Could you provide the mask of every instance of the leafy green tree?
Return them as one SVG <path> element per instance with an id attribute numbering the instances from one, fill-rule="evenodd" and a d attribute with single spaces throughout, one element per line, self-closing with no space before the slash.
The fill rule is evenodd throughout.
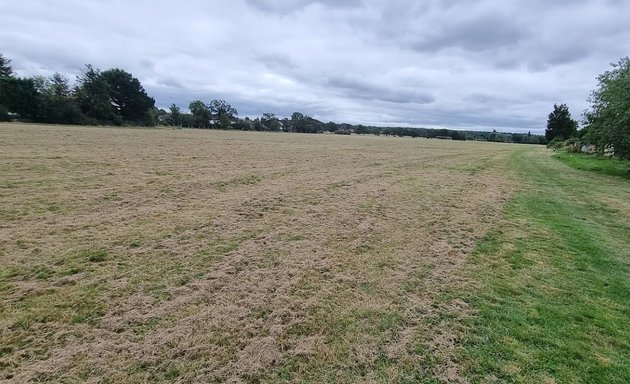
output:
<path id="1" fill-rule="evenodd" d="M 156 124 L 163 125 L 173 125 L 171 117 L 171 114 L 165 110 L 166 109 L 154 107 L 153 111 L 154 111 L 155 118 Z"/>
<path id="2" fill-rule="evenodd" d="M 287 127 L 290 131 L 295 132 L 305 132 L 305 129 L 307 116 L 299 112 L 295 112 L 291 114 L 290 127 Z"/>
<path id="3" fill-rule="evenodd" d="M 208 105 L 199 100 L 193 100 L 189 105 L 189 109 L 192 114 L 192 121 L 195 126 L 199 128 L 208 128 L 212 113 Z"/>
<path id="4" fill-rule="evenodd" d="M 159 124 L 161 120 L 160 119 L 161 111 L 165 113 L 165 111 L 161 110 L 156 107 L 151 107 L 146 113 L 142 121 L 139 121 L 136 123 L 140 124 L 140 123 L 144 125 L 144 126 L 151 127 L 155 126 Z"/>
<path id="5" fill-rule="evenodd" d="M 608 146 L 612 146 L 616 155 L 622 158 L 630 159 L 630 60 L 627 56 L 620 59 L 618 63 L 611 63 L 612 69 L 598 76 L 598 88 L 592 92 L 589 100 L 591 104 L 590 108 L 585 114 L 586 131 L 584 137 L 593 143 L 602 151 Z"/>
<path id="6" fill-rule="evenodd" d="M 182 127 L 182 115 L 181 110 L 178 106 L 173 103 L 169 108 L 170 118 L 170 124 L 173 125 Z"/>
<path id="7" fill-rule="evenodd" d="M 82 111 L 91 123 L 108 123 L 121 124 L 126 123 L 137 124 L 154 125 L 156 120 L 156 114 L 154 110 L 154 99 L 149 97 L 137 78 L 125 71 L 117 68 L 107 70 L 102 72 L 88 64 L 83 74 L 77 78 L 77 85 L 75 92 L 77 102 Z"/>
<path id="8" fill-rule="evenodd" d="M 229 116 L 225 114 L 221 114 L 220 116 L 219 114 L 219 125 L 221 128 L 226 129 L 230 127 L 232 123 L 232 121 Z"/>
<path id="9" fill-rule="evenodd" d="M 17 78 L 3 78 L 0 84 L 0 103 L 8 112 L 17 114 L 20 118 L 35 121 L 40 121 L 40 114 L 41 100 L 33 79 Z"/>
<path id="10" fill-rule="evenodd" d="M 230 127 L 238 114 L 237 110 L 224 100 L 212 100 L 207 106 L 210 110 L 213 116 L 213 121 L 217 124 L 222 128 L 226 129 Z"/>
<path id="11" fill-rule="evenodd" d="M 59 73 L 56 73 L 51 76 L 50 81 L 50 93 L 51 97 L 58 99 L 66 99 L 71 97 L 72 93 L 71 88 L 69 84 L 69 79 Z"/>
<path id="12" fill-rule="evenodd" d="M 244 119 L 236 119 L 236 121 L 232 124 L 232 128 L 235 129 L 245 131 L 250 131 L 254 129 L 252 121 L 248 118 L 247 117 Z"/>
<path id="13" fill-rule="evenodd" d="M 77 102 L 81 110 L 87 118 L 89 123 L 95 123 L 93 124 L 115 122 L 116 118 L 110 100 L 110 90 L 108 84 L 102 76 L 100 71 L 88 63 L 83 74 L 77 77 L 77 84 L 75 91 Z"/>
<path id="14" fill-rule="evenodd" d="M 548 141 L 555 139 L 565 140 L 576 135 L 578 125 L 577 121 L 573 120 L 566 104 L 559 104 L 561 105 L 554 104 L 554 110 L 548 115 L 547 127 L 545 132 L 545 136 Z"/>
<path id="15" fill-rule="evenodd" d="M 149 97 L 138 79 L 134 77 L 129 73 L 121 69 L 113 68 L 102 72 L 101 77 L 108 86 L 110 103 L 113 109 L 115 115 L 120 117 L 124 122 L 139 123 L 150 125 L 153 120 L 151 113 L 154 107 L 155 102 L 153 98 Z"/>
<path id="16" fill-rule="evenodd" d="M 291 121 L 289 118 L 285 117 L 280 120 L 280 124 L 282 128 L 283 131 L 290 131 L 291 127 Z"/>
<path id="17" fill-rule="evenodd" d="M 455 130 L 449 130 L 449 132 L 448 137 L 449 135 L 452 139 L 453 140 L 465 140 L 465 134 L 462 133 L 462 132 Z M 418 137 L 420 133 L 421 132 L 418 132 Z"/>
<path id="18" fill-rule="evenodd" d="M 263 131 L 264 129 L 264 128 L 259 118 L 255 118 L 252 122 L 252 126 L 253 130 L 258 131 Z"/>
<path id="19" fill-rule="evenodd" d="M 38 76 L 30 78 L 17 78 L 13 76 L 13 72 L 10 66 L 10 61 L 0 54 L 0 120 L 8 120 L 10 117 L 9 113 L 17 114 L 19 118 L 40 122 L 59 122 L 57 121 L 49 121 L 49 112 L 62 113 L 64 109 L 59 106 L 51 106 L 48 99 L 55 95 L 52 90 L 61 85 L 65 85 L 66 89 L 59 89 L 57 93 L 61 93 L 62 90 L 66 92 L 63 96 L 69 97 L 69 88 L 60 75 L 54 77 L 50 79 L 42 76 Z"/>
<path id="20" fill-rule="evenodd" d="M 85 118 L 76 102 L 71 89 L 68 78 L 58 73 L 56 73 L 49 78 L 35 78 L 35 82 L 39 92 L 42 104 L 41 105 L 40 117 L 42 122 L 61 124 L 80 124 L 84 122 Z"/>
<path id="21" fill-rule="evenodd" d="M 47 77 L 41 76 L 34 76 L 30 78 L 33 82 L 35 88 L 38 93 L 43 94 L 47 92 L 50 86 L 50 82 Z"/>
<path id="22" fill-rule="evenodd" d="M 322 132 L 327 129 L 327 125 L 309 116 L 303 114 L 299 112 L 294 112 L 291 117 L 291 125 L 290 130 L 295 132 L 306 133 L 313 133 Z"/>
<path id="23" fill-rule="evenodd" d="M 223 118 L 230 120 L 234 119 L 238 114 L 237 110 L 234 108 L 224 100 L 212 100 L 208 105 L 208 107 L 215 116 L 220 120 Z"/>
<path id="24" fill-rule="evenodd" d="M 188 127 L 190 128 L 194 126 L 193 117 L 194 116 L 190 113 L 182 113 L 181 118 L 181 126 L 184 127 Z"/>
<path id="25" fill-rule="evenodd" d="M 4 82 L 5 78 L 7 80 L 13 77 L 13 71 L 10 65 L 11 60 L 7 59 L 0 52 L 0 121 L 6 121 L 10 120 L 9 109 L 7 103 L 8 93 L 5 88 L 9 85 Z"/>
<path id="26" fill-rule="evenodd" d="M 263 130 L 268 131 L 279 131 L 281 130 L 281 126 L 280 121 L 273 113 L 263 113 L 263 114 L 260 120 Z"/>
<path id="27" fill-rule="evenodd" d="M 359 124 L 360 125 L 356 125 L 355 129 L 355 133 L 360 134 L 368 134 L 369 132 L 369 128 L 363 125 Z"/>

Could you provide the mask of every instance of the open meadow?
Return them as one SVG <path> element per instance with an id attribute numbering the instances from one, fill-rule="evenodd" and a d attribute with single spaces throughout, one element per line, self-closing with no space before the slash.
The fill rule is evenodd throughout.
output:
<path id="1" fill-rule="evenodd" d="M 111 128 L 0 124 L 0 379 L 9 382 L 220 382 L 243 383 L 318 382 L 337 383 L 592 382 L 623 383 L 630 377 L 630 179 L 569 168 L 542 146 L 367 136 L 315 135 L 229 131 Z"/>

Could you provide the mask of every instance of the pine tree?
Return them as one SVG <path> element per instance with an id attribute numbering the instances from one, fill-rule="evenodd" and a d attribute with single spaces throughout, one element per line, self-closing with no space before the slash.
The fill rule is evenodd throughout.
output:
<path id="1" fill-rule="evenodd" d="M 9 78 L 13 76 L 13 71 L 11 65 L 10 67 L 11 60 L 10 60 L 6 58 L 0 53 L 0 79 L 7 78 Z"/>
<path id="2" fill-rule="evenodd" d="M 576 135 L 577 133 L 577 121 L 573 120 L 566 104 L 559 104 L 561 105 L 554 104 L 554 110 L 549 114 L 545 136 L 548 141 L 555 139 L 565 140 Z"/>

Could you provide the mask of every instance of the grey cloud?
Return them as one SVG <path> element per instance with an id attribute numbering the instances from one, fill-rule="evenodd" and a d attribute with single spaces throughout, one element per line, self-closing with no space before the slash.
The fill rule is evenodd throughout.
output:
<path id="1" fill-rule="evenodd" d="M 155 62 L 151 60 L 147 59 L 141 59 L 140 61 L 140 65 L 144 68 L 151 70 L 154 70 L 155 66 Z"/>
<path id="2" fill-rule="evenodd" d="M 298 11 L 311 4 L 320 4 L 328 7 L 341 8 L 355 7 L 361 4 L 363 0 L 245 0 L 249 5 L 262 11 L 267 12 L 283 14 L 286 14 Z"/>
<path id="3" fill-rule="evenodd" d="M 184 85 L 179 82 L 176 78 L 168 77 L 162 77 L 164 78 L 159 78 L 156 80 L 156 84 L 161 86 L 165 86 L 174 88 L 185 89 Z"/>
<path id="4" fill-rule="evenodd" d="M 458 47 L 465 50 L 478 51 L 490 50 L 512 45 L 518 44 L 520 40 L 526 36 L 527 31 L 522 27 L 517 26 L 512 19 L 503 15 L 488 14 L 481 17 L 466 20 L 448 25 L 434 25 L 435 32 L 429 32 L 427 36 L 423 36 L 416 42 L 412 44 L 413 48 L 417 50 L 434 52 L 441 49 L 452 47 Z"/>
<path id="5" fill-rule="evenodd" d="M 192 99 L 210 100 L 217 98 L 228 100 L 243 115 L 255 116 L 268 111 L 284 117 L 297 110 L 322 120 L 383 125 L 409 125 L 542 132 L 550 109 L 555 101 L 567 103 L 575 117 L 587 107 L 586 100 L 598 74 L 608 69 L 608 64 L 630 53 L 630 31 L 627 27 L 630 2 L 606 0 L 503 2 L 492 0 L 397 0 L 318 0 L 191 0 L 176 6 L 164 0 L 138 1 L 3 0 L 0 4 L 0 51 L 13 61 L 14 68 L 21 76 L 46 75 L 59 71 L 74 79 L 87 62 L 101 68 L 122 67 L 137 76 L 161 108 L 174 103 L 185 108 Z"/>
<path id="6" fill-rule="evenodd" d="M 395 86 L 389 85 L 376 85 L 347 76 L 343 77 L 335 77 L 329 78 L 326 82 L 329 86 L 342 90 L 345 95 L 351 97 L 368 100 L 377 100 L 395 103 L 429 104 L 435 101 L 435 98 L 430 94 L 414 90 L 402 88 L 400 85 Z"/>
<path id="7" fill-rule="evenodd" d="M 296 63 L 294 63 L 290 57 L 280 54 L 266 53 L 258 56 L 258 60 L 262 63 L 268 68 L 274 70 L 296 69 L 298 67 Z"/>

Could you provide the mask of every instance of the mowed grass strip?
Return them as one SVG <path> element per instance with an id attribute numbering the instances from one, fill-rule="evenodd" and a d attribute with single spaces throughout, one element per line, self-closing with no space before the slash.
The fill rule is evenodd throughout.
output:
<path id="1" fill-rule="evenodd" d="M 618 174 L 616 162 L 606 163 L 601 160 L 566 154 L 551 156 L 522 151 L 514 155 L 514 165 L 529 184 L 507 206 L 505 222 L 501 229 L 493 231 L 479 244 L 471 263 L 475 278 L 483 283 L 484 289 L 469 296 L 470 303 L 479 311 L 464 345 L 463 355 L 471 382 L 568 383 L 627 383 L 630 378 L 630 212 L 630 184 L 627 179 L 569 168 L 557 160 L 584 168 L 585 164 L 600 163 L 603 173 Z"/>
<path id="2" fill-rule="evenodd" d="M 610 175 L 623 177 L 630 180 L 630 160 L 625 160 L 613 158 L 609 158 L 586 154 L 576 153 L 560 152 L 553 155 L 553 157 L 570 166 L 577 169 L 590 171 Z"/>

